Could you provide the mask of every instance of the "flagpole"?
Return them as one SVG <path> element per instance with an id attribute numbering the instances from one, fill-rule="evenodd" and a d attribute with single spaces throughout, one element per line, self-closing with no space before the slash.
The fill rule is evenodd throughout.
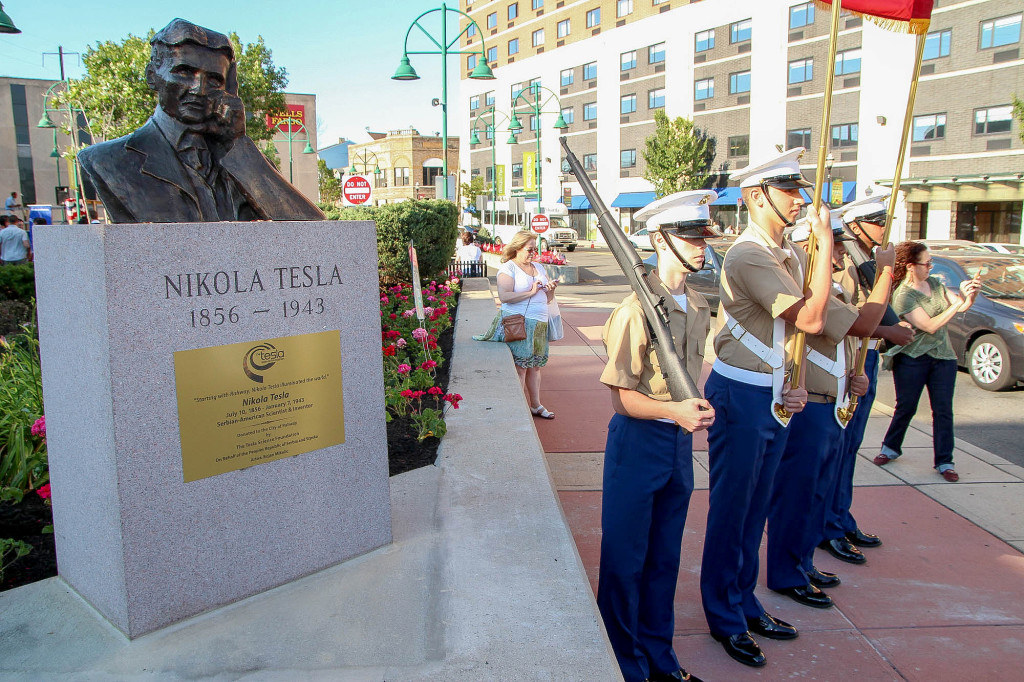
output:
<path id="1" fill-rule="evenodd" d="M 887 208 L 885 226 L 882 242 L 882 249 L 890 244 L 892 223 L 901 182 L 902 173 L 909 141 L 918 84 L 926 39 L 926 32 L 917 33 L 915 64 L 907 102 L 901 139 L 892 189 Z M 862 338 L 857 354 L 855 375 L 864 374 L 867 356 L 870 345 L 870 338 Z M 849 406 L 844 410 L 840 410 L 839 416 L 847 423 L 851 420 L 858 404 L 858 395 L 851 395 Z M 876 268 L 874 284 L 877 284 L 882 272 Z"/>
<path id="2" fill-rule="evenodd" d="M 835 66 L 841 9 L 841 0 L 833 0 L 832 5 L 828 62 L 824 95 L 824 102 L 819 140 L 817 165 L 813 190 L 812 209 L 816 215 L 821 205 L 823 184 L 830 133 L 830 118 L 835 75 Z M 793 364 L 790 385 L 795 389 L 800 387 L 806 349 L 805 332 L 798 329 L 794 337 Z M 807 244 L 808 255 L 804 277 L 804 290 L 807 291 L 811 285 L 814 260 L 819 256 L 816 235 L 811 229 Z M 775 412 L 779 419 L 787 424 L 792 416 L 783 405 L 775 404 Z"/>

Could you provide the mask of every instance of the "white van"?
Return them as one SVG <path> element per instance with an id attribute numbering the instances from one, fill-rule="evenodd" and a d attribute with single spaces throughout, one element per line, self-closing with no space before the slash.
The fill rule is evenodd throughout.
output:
<path id="1" fill-rule="evenodd" d="M 507 201 L 500 201 L 495 204 L 493 219 L 491 210 L 485 210 L 481 218 L 483 226 L 499 245 L 509 242 L 517 231 L 529 229 L 534 223 L 534 218 L 538 213 L 536 202 L 527 202 L 526 213 L 510 213 Z M 540 228 L 532 230 L 538 235 L 538 247 L 542 252 L 556 248 L 574 251 L 577 245 L 578 236 L 575 230 L 570 227 L 568 220 L 568 210 L 562 203 L 544 208 L 543 214 L 549 219 L 547 229 Z"/>

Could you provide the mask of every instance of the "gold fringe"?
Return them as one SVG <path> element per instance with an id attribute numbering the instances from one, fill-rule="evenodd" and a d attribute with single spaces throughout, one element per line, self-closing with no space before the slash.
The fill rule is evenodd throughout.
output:
<path id="1" fill-rule="evenodd" d="M 915 18 L 908 21 L 882 17 L 852 10 L 842 5 L 843 10 L 851 14 L 868 20 L 885 30 L 915 35 L 922 35 L 927 34 L 931 19 Z M 823 0 L 814 0 L 814 4 L 824 11 L 831 12 L 832 4 Z"/>

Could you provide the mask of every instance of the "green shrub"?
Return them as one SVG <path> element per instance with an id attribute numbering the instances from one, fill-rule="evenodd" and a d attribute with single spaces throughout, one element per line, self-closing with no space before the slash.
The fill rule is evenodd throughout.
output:
<path id="1" fill-rule="evenodd" d="M 6 266 L 0 267 L 0 300 L 13 300 L 28 303 L 35 299 L 35 290 L 34 269 L 31 264 L 22 264 L 24 265 Z"/>
<path id="2" fill-rule="evenodd" d="M 19 332 L 22 326 L 27 323 L 32 319 L 32 310 L 31 306 L 19 300 L 0 300 L 0 336 L 5 336 Z"/>
<path id="3" fill-rule="evenodd" d="M 31 329 L 26 327 L 25 333 L 10 337 L 0 343 L 0 496 L 9 497 L 17 491 L 26 492 L 37 488 L 48 481 L 48 461 L 44 438 L 32 434 L 32 427 L 43 414 L 39 352 L 39 344 Z"/>
<path id="4" fill-rule="evenodd" d="M 408 246 L 411 239 L 416 248 L 420 275 L 425 280 L 443 277 L 454 252 L 458 229 L 457 225 L 458 209 L 454 203 L 444 200 L 425 200 L 384 205 L 376 209 L 377 238 L 379 254 L 379 264 L 382 280 L 411 282 L 411 270 L 408 255 Z"/>

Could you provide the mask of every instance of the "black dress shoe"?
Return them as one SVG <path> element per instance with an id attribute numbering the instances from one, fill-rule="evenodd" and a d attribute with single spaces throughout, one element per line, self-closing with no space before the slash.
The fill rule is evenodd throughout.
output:
<path id="1" fill-rule="evenodd" d="M 830 588 L 835 587 L 841 584 L 841 580 L 839 576 L 833 573 L 822 571 L 812 566 L 812 570 L 807 572 L 808 579 L 811 584 L 820 588 Z"/>
<path id="2" fill-rule="evenodd" d="M 881 545 L 882 541 L 878 536 L 863 532 L 858 528 L 853 532 L 847 532 L 845 535 L 847 540 L 854 545 L 861 547 L 876 547 Z"/>
<path id="3" fill-rule="evenodd" d="M 712 635 L 716 640 L 720 642 L 728 655 L 740 663 L 753 667 L 762 667 L 766 665 L 766 659 L 760 648 L 748 632 L 726 636 Z"/>
<path id="4" fill-rule="evenodd" d="M 827 551 L 833 556 L 838 559 L 845 562 L 855 564 L 862 564 L 866 562 L 866 558 L 860 550 L 856 547 L 846 538 L 842 537 L 825 541 L 818 546 Z"/>
<path id="5" fill-rule="evenodd" d="M 648 680 L 651 682 L 704 682 L 700 678 L 688 673 L 684 669 L 680 669 L 672 673 L 652 673 Z"/>
<path id="6" fill-rule="evenodd" d="M 816 608 L 830 608 L 835 604 L 830 596 L 823 592 L 813 585 L 808 585 L 801 587 L 793 587 L 774 591 L 789 597 L 800 604 Z"/>
<path id="7" fill-rule="evenodd" d="M 788 623 L 778 619 L 764 612 L 759 618 L 748 618 L 747 621 L 749 632 L 771 639 L 780 640 L 788 640 L 795 639 L 798 635 L 797 629 Z"/>

